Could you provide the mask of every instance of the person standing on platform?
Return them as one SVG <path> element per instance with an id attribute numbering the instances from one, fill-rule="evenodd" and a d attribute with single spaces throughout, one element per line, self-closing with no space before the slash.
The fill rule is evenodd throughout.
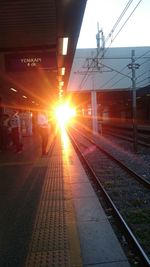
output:
<path id="1" fill-rule="evenodd" d="M 22 140 L 21 129 L 21 124 L 20 117 L 18 111 L 14 111 L 13 114 L 10 119 L 11 135 L 13 144 L 16 150 L 16 153 L 21 153 L 22 151 L 22 142 L 21 138 Z"/>
<path id="2" fill-rule="evenodd" d="M 42 111 L 43 112 L 39 112 L 37 117 L 37 121 L 39 132 L 41 137 L 42 151 L 42 155 L 46 155 L 48 154 L 47 149 L 48 142 L 49 132 L 49 127 L 48 118 L 46 114 L 46 112 Z"/>

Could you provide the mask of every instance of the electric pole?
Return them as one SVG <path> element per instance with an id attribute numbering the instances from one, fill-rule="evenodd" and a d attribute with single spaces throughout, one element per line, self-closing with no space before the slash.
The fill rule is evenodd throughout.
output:
<path id="1" fill-rule="evenodd" d="M 139 68 L 140 65 L 135 63 L 135 50 L 132 50 L 131 55 L 131 62 L 132 63 L 128 64 L 128 68 L 132 70 L 132 79 L 131 77 L 132 83 L 132 113 L 133 127 L 133 131 L 134 147 L 134 152 L 137 153 L 137 120 L 136 103 L 136 84 L 135 79 L 136 81 L 135 74 L 135 70 Z"/>
<path id="2" fill-rule="evenodd" d="M 102 28 L 100 31 L 99 28 L 99 22 L 98 24 L 98 33 L 96 34 L 97 48 L 97 57 L 99 54 L 101 50 L 103 52 L 103 56 L 102 57 L 104 56 L 105 43 L 105 39 Z"/>

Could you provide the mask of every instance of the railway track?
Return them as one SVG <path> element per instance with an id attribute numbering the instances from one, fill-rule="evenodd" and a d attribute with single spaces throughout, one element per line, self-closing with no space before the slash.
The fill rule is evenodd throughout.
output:
<path id="1" fill-rule="evenodd" d="M 117 127 L 110 126 L 105 128 L 105 126 L 104 125 L 103 133 L 105 136 L 110 135 L 115 137 L 126 141 L 132 143 L 134 142 L 133 137 L 133 131 L 132 127 L 130 128 L 120 127 L 119 129 L 119 126 Z M 149 148 L 150 148 L 150 133 L 148 129 L 146 130 L 137 127 L 137 144 L 142 147 Z"/>
<path id="2" fill-rule="evenodd" d="M 75 147 L 82 158 L 85 164 L 97 185 L 100 189 L 107 200 L 107 205 L 109 202 L 109 206 L 113 214 L 119 223 L 120 227 L 124 230 L 124 234 L 126 238 L 128 243 L 132 244 L 132 247 L 138 256 L 138 259 L 135 257 L 133 261 L 133 266 L 150 266 L 150 236 L 150 183 L 142 177 L 126 166 L 121 163 L 111 154 L 103 148 L 93 140 L 75 130 L 72 130 L 68 132 L 71 139 Z"/>
<path id="3" fill-rule="evenodd" d="M 143 170 L 139 172 L 139 166 L 138 161 L 135 169 L 135 165 L 133 168 L 133 162 L 131 157 L 131 155 L 129 159 L 129 154 L 126 155 L 123 150 L 119 150 L 118 149 L 114 144 L 112 144 L 112 148 L 110 148 L 111 143 L 109 142 L 107 145 L 107 139 L 102 139 L 102 143 L 101 141 L 101 137 L 96 138 L 92 139 L 86 133 L 86 135 L 78 131 L 79 134 L 83 136 L 82 137 L 88 140 L 88 142 L 89 142 L 99 150 L 101 151 L 111 159 L 115 162 L 122 168 L 127 172 L 133 176 L 133 177 L 147 188 L 150 189 L 150 177 L 149 173 L 143 173 Z M 136 156 L 134 160 L 137 160 Z M 73 129 L 76 131 L 77 131 L 77 129 Z M 128 160 L 125 160 L 125 156 L 126 158 Z M 119 154 L 118 155 L 118 150 L 119 152 Z"/>
<path id="4" fill-rule="evenodd" d="M 118 134 L 110 131 L 106 131 L 105 134 L 105 136 L 110 136 L 114 137 L 118 139 L 118 138 L 125 141 L 130 143 L 132 144 L 134 143 L 133 138 L 134 137 L 126 137 L 126 136 L 122 134 Z M 149 148 L 150 148 L 150 144 L 143 141 L 137 140 L 137 144 L 142 147 Z"/>

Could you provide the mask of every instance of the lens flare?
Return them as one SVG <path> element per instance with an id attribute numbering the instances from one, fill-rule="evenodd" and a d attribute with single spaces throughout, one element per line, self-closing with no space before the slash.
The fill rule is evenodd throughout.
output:
<path id="1" fill-rule="evenodd" d="M 64 104 L 63 104 L 57 107 L 55 111 L 55 115 L 58 122 L 61 127 L 65 127 L 68 123 L 70 123 L 73 117 L 75 117 L 76 113 L 75 109 L 71 107 L 70 107 L 68 103 Z"/>

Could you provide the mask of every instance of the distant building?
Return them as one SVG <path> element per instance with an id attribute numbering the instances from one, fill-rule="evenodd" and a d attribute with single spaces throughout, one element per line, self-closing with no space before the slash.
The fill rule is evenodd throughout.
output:
<path id="1" fill-rule="evenodd" d="M 135 64 L 139 64 L 139 68 L 136 71 L 136 85 L 137 89 L 146 86 L 150 83 L 150 47 L 123 47 L 119 48 L 109 48 L 104 50 L 104 57 L 101 51 L 97 57 L 97 49 L 77 49 L 75 54 L 70 77 L 67 90 L 68 92 L 79 91 L 89 91 L 94 90 L 98 91 L 115 90 L 130 90 L 132 86 L 132 70 L 128 66 L 131 62 L 131 51 L 134 50 L 135 52 Z"/>

